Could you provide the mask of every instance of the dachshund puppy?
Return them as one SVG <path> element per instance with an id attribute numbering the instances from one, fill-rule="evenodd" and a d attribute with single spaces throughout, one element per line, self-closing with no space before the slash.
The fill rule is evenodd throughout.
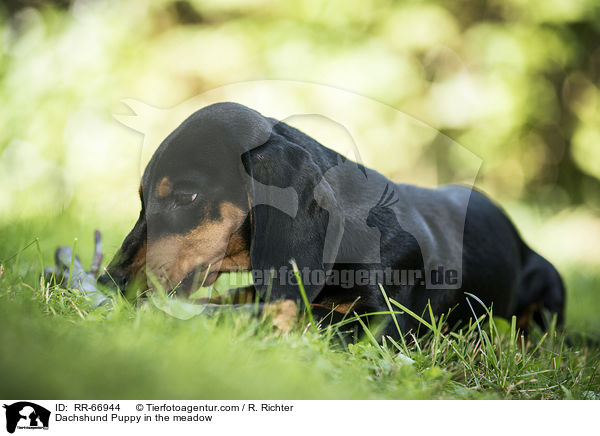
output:
<path id="1" fill-rule="evenodd" d="M 236 103 L 219 103 L 201 109 L 189 117 L 162 142 L 145 169 L 140 188 L 141 210 L 138 220 L 99 282 L 116 284 L 122 291 L 134 283 L 159 283 L 167 289 L 188 294 L 201 284 L 210 285 L 224 272 L 241 270 L 252 271 L 254 285 L 239 294 L 269 301 L 289 300 L 308 305 L 321 316 L 389 311 L 384 294 L 420 315 L 430 303 L 435 315 L 450 313 L 449 322 L 454 325 L 481 313 L 481 304 L 468 304 L 465 293 L 474 294 L 497 315 L 508 318 L 516 314 L 523 329 L 532 315 L 541 324 L 540 310 L 545 309 L 562 321 L 565 295 L 562 280 L 554 267 L 526 245 L 505 213 L 482 194 L 466 186 L 449 185 L 433 189 L 394 183 L 375 171 L 346 159 L 295 128 Z M 403 333 L 418 326 L 409 314 L 399 314 L 396 319 Z M 291 261 L 301 278 L 307 300 L 303 300 Z M 385 333 L 398 336 L 391 324 Z M 146 282 L 151 275 L 156 281 Z"/>

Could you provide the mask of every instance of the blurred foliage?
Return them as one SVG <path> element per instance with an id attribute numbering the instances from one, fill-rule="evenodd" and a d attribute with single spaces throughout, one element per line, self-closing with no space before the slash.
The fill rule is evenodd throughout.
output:
<path id="1" fill-rule="evenodd" d="M 567 330 L 597 332 L 600 242 L 600 4 L 597 0 L 456 0 L 449 1 L 337 0 L 332 1 L 200 0 L 53 0 L 6 0 L 0 6 L 0 259 L 5 268 L 0 278 L 0 349 L 2 373 L 11 374 L 0 390 L 45 396 L 197 397 L 392 398 L 482 397 L 488 394 L 471 375 L 460 378 L 463 363 L 451 352 L 424 352 L 423 371 L 373 356 L 375 347 L 354 347 L 349 354 L 330 350 L 324 341 L 303 334 L 281 339 L 248 318 L 232 318 L 219 322 L 197 318 L 185 323 L 152 310 L 81 313 L 68 291 L 44 302 L 36 284 L 42 267 L 53 263 L 53 247 L 80 238 L 79 253 L 87 265 L 91 256 L 91 229 L 104 229 L 106 255 L 115 250 L 139 212 L 137 189 L 144 158 L 142 135 L 116 121 L 111 114 L 131 115 L 121 100 L 137 99 L 151 107 L 170 108 L 210 90 L 233 83 L 270 79 L 317 83 L 377 100 L 431 126 L 427 131 L 384 117 L 374 126 L 378 112 L 352 114 L 360 129 L 350 140 L 366 139 L 365 161 L 396 180 L 432 181 L 431 168 L 450 177 L 469 164 L 468 155 L 447 153 L 445 134 L 483 159 L 476 184 L 505 206 L 528 242 L 560 267 L 568 287 Z M 546 350 L 514 374 L 528 378 L 495 395 L 529 398 L 580 398 L 597 389 L 597 351 L 568 349 L 564 361 L 547 374 L 555 349 Z M 61 370 L 37 384 L 30 384 L 41 364 Z M 456 377 L 438 376 L 440 358 Z M 330 133 L 346 142 L 348 130 Z M 301 124 L 310 135 L 318 123 Z M 273 104 L 273 94 L 254 96 Z M 40 305 L 61 316 L 42 315 Z M 196 341 L 202 346 L 191 352 L 189 344 Z"/>
<path id="2" fill-rule="evenodd" d="M 0 6 L 0 191 L 0 220 L 7 221 L 43 214 L 53 215 L 68 207 L 84 209 L 91 215 L 115 219 L 135 213 L 140 160 L 140 136 L 113 120 L 110 113 L 124 113 L 121 98 L 134 98 L 159 107 L 171 107 L 195 95 L 229 83 L 262 79 L 303 80 L 344 89 L 385 103 L 421 120 L 475 152 L 483 161 L 477 185 L 505 203 L 523 201 L 555 211 L 568 209 L 584 215 L 588 244 L 600 242 L 600 228 L 597 217 L 600 207 L 600 4 L 594 0 L 515 0 L 397 1 L 387 0 L 319 2 L 312 0 L 282 2 L 227 0 L 141 0 L 133 2 L 106 0 L 9 1 Z M 396 179 L 398 173 L 385 168 L 381 169 Z"/>

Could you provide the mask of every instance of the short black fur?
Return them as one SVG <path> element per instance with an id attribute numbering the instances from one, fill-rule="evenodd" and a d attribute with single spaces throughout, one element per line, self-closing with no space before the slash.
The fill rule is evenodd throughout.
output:
<path id="1" fill-rule="evenodd" d="M 474 315 L 466 300 L 465 292 L 474 294 L 502 317 L 532 315 L 543 326 L 541 309 L 557 315 L 559 323 L 563 323 L 565 292 L 560 275 L 550 263 L 528 247 L 504 212 L 481 193 L 468 187 L 451 185 L 432 189 L 394 183 L 375 171 L 347 160 L 295 128 L 235 103 L 220 103 L 201 109 L 190 117 L 163 142 L 148 165 L 143 180 L 144 199 L 150 198 L 152 188 L 164 174 L 212 181 L 202 207 L 214 209 L 225 200 L 245 208 L 249 212 L 243 227 L 253 270 L 290 272 L 290 261 L 294 259 L 300 270 L 325 272 L 402 270 L 419 271 L 422 278 L 431 272 L 428 268 L 444 256 L 444 247 L 460 247 L 461 263 L 449 248 L 447 259 L 461 266 L 458 286 L 432 288 L 422 281 L 385 285 L 386 294 L 420 315 L 429 302 L 436 316 L 451 311 L 450 324 L 463 322 Z M 308 300 L 317 312 L 324 316 L 339 306 L 347 312 L 363 313 L 389 310 L 377 282 L 347 287 L 339 283 L 305 283 Z M 146 205 L 136 225 L 108 270 L 119 285 L 126 285 L 130 278 L 126 268 L 146 237 L 148 211 Z M 298 287 L 293 281 L 265 280 L 255 285 L 259 297 L 274 300 L 291 299 L 302 303 Z M 168 227 L 183 232 L 201 221 L 200 209 L 190 209 Z M 397 318 L 403 331 L 417 328 L 415 320 L 406 314 Z M 278 207 L 283 195 L 290 204 L 290 210 Z M 445 217 L 456 219 L 460 226 L 452 227 Z M 344 224 L 341 228 L 330 224 L 337 219 Z M 482 313 L 479 304 L 472 304 L 477 314 Z M 391 326 L 386 333 L 395 334 Z M 265 186 L 278 188 L 265 191 Z"/>

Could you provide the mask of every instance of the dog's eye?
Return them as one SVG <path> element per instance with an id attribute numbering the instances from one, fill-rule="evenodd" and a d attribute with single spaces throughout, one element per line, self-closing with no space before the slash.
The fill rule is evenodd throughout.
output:
<path id="1" fill-rule="evenodd" d="M 174 206 L 184 206 L 190 204 L 196 199 L 198 194 L 196 193 L 177 193 L 173 195 Z"/>

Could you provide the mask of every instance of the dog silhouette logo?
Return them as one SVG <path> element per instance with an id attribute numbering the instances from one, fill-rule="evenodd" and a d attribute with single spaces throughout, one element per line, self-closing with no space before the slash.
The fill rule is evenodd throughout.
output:
<path id="1" fill-rule="evenodd" d="M 17 402 L 10 405 L 2 405 L 6 410 L 6 428 L 9 433 L 14 433 L 16 429 L 48 429 L 50 416 L 51 412 L 45 408 L 34 403 L 22 401 L 23 402 Z"/>

